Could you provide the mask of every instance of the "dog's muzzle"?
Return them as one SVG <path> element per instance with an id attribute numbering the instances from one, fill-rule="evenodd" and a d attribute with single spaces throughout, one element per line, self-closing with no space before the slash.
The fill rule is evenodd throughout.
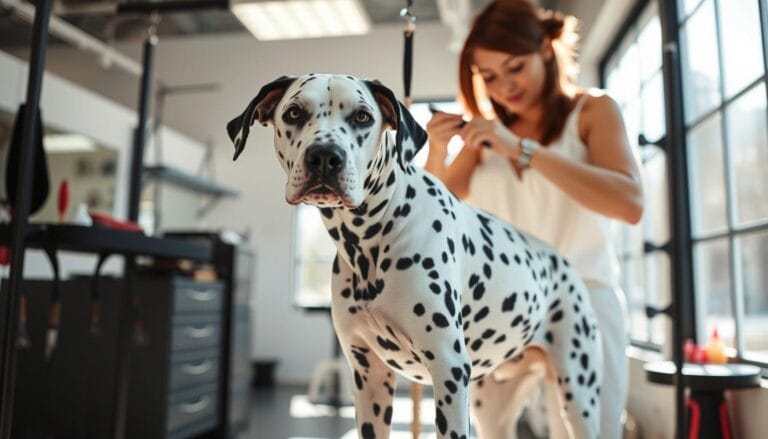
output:
<path id="1" fill-rule="evenodd" d="M 342 202 L 349 202 L 348 195 L 341 187 L 340 181 L 346 168 L 347 155 L 345 151 L 334 143 L 312 144 L 305 153 L 304 160 L 304 166 L 307 178 L 303 188 L 296 195 L 296 200 L 302 199 L 306 202 L 321 201 L 328 203 L 336 200 Z"/>

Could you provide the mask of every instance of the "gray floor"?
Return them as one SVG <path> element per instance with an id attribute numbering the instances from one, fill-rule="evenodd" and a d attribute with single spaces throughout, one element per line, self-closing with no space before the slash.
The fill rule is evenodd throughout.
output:
<path id="1" fill-rule="evenodd" d="M 330 406 L 311 404 L 306 397 L 307 390 L 306 386 L 278 386 L 272 389 L 253 389 L 251 406 L 250 431 L 239 439 L 357 439 L 354 429 L 354 412 L 352 406 L 338 410 Z M 411 439 L 410 426 L 411 413 L 410 398 L 407 392 L 397 392 L 391 439 Z M 422 439 L 431 439 L 435 437 L 434 428 L 428 420 L 434 416 L 432 411 L 433 403 L 426 389 L 422 404 Z M 523 428 L 520 432 L 519 439 L 531 439 L 530 434 Z"/>

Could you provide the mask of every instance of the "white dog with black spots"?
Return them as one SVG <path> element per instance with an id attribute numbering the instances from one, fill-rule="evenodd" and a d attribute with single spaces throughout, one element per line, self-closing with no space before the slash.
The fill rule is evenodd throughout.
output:
<path id="1" fill-rule="evenodd" d="M 600 335 L 585 286 L 565 259 L 549 246 L 490 215 L 460 202 L 439 180 L 409 162 L 427 140 L 424 131 L 385 85 L 348 76 L 312 74 L 300 77 L 282 77 L 264 86 L 241 115 L 226 126 L 235 146 L 235 160 L 242 151 L 253 123 L 274 127 L 274 146 L 280 163 L 287 175 L 286 199 L 290 204 L 306 203 L 319 207 L 326 227 L 338 250 L 332 269 L 332 317 L 337 336 L 354 375 L 357 432 L 362 439 L 389 437 L 396 373 L 412 381 L 433 386 L 436 408 L 435 423 L 439 438 L 467 439 L 472 411 L 479 436 L 484 439 L 505 438 L 516 424 L 526 393 L 543 377 L 551 437 L 594 438 L 599 436 L 599 396 L 603 364 Z M 529 377 L 509 386 L 509 377 Z"/>

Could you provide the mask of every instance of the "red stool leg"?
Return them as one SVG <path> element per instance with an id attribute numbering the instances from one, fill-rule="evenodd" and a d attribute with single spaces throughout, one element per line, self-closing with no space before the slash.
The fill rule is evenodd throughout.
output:
<path id="1" fill-rule="evenodd" d="M 720 406 L 719 410 L 721 429 L 723 439 L 730 439 L 732 438 L 729 418 L 728 413 L 727 401 L 724 399 Z"/>
<path id="2" fill-rule="evenodd" d="M 689 439 L 699 439 L 699 432 L 701 416 L 700 409 L 698 402 L 690 398 L 686 398 L 686 404 L 688 408 L 690 415 L 688 433 L 689 431 Z"/>

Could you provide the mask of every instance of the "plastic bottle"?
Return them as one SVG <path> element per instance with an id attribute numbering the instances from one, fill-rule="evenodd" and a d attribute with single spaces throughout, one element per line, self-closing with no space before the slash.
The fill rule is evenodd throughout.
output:
<path id="1" fill-rule="evenodd" d="M 725 344 L 718 334 L 717 327 L 715 327 L 712 332 L 711 336 L 706 346 L 707 358 L 709 363 L 722 364 L 727 364 L 727 357 L 725 349 Z"/>

